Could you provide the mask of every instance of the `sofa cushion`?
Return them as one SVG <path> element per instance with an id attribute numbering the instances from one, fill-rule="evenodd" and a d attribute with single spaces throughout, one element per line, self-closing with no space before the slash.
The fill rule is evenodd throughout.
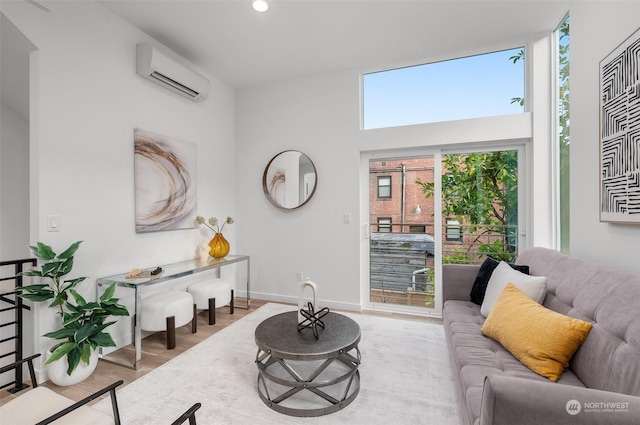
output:
<path id="1" fill-rule="evenodd" d="M 538 303 L 542 303 L 546 294 L 547 278 L 543 276 L 530 276 L 511 268 L 505 262 L 501 262 L 495 269 L 490 278 L 481 308 L 481 313 L 484 317 L 488 316 L 501 293 L 508 283 L 511 283 L 525 293 L 532 299 Z"/>
<path id="2" fill-rule="evenodd" d="M 584 341 L 592 327 L 591 323 L 563 315 L 543 307 L 509 282 L 502 292 L 493 309 L 481 328 L 482 333 L 499 342 L 521 362 L 535 372 L 555 382 L 559 379 L 565 368 L 569 366 L 569 361 L 578 348 Z"/>
<path id="3" fill-rule="evenodd" d="M 472 287 L 470 298 L 473 303 L 481 305 L 484 299 L 487 286 L 490 278 L 493 272 L 500 262 L 488 257 L 487 257 L 482 264 L 479 269 Z M 529 267 L 526 265 L 519 265 L 508 263 L 510 267 L 523 273 L 529 274 Z"/>

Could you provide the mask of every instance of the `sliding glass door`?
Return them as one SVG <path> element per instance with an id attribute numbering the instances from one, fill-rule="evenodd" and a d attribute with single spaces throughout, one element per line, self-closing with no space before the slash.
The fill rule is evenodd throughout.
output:
<path id="1" fill-rule="evenodd" d="M 434 293 L 434 262 L 435 254 L 434 199 L 425 197 L 418 181 L 434 182 L 434 156 L 395 159 L 373 160 L 369 161 L 369 188 L 370 268 L 370 301 L 376 303 L 402 305 L 422 308 L 433 307 Z"/>
<path id="2" fill-rule="evenodd" d="M 393 310 L 440 315 L 442 306 L 440 271 L 443 263 L 480 264 L 488 256 L 497 259 L 513 260 L 517 254 L 521 233 L 518 227 L 522 193 L 520 182 L 523 148 L 468 152 L 440 152 L 429 155 L 394 158 L 371 158 L 368 163 L 369 197 L 368 246 L 369 286 L 367 293 L 369 306 Z"/>

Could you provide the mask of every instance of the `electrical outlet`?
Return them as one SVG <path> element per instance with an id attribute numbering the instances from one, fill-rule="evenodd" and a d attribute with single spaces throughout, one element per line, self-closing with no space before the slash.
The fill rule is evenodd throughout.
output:
<path id="1" fill-rule="evenodd" d="M 302 271 L 298 271 L 296 274 L 296 278 L 298 282 L 302 282 L 304 279 L 304 273 Z"/>

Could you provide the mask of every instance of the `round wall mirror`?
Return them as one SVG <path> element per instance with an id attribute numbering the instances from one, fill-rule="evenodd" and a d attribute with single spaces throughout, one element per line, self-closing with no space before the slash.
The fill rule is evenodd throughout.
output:
<path id="1" fill-rule="evenodd" d="M 298 208 L 308 202 L 315 192 L 317 184 L 317 175 L 315 166 L 308 156 L 298 151 L 288 150 L 275 155 L 266 166 L 263 176 L 263 190 L 268 200 L 276 207 L 289 210 Z"/>

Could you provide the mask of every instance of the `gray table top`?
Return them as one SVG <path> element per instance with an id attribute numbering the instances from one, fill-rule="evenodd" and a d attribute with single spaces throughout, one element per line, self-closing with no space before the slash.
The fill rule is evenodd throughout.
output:
<path id="1" fill-rule="evenodd" d="M 326 329 L 318 328 L 319 339 L 314 338 L 312 329 L 297 330 L 298 321 L 297 310 L 279 314 L 266 319 L 258 325 L 255 331 L 255 341 L 259 348 L 269 353 L 274 357 L 293 360 L 317 360 L 335 357 L 348 351 L 357 346 L 361 336 L 359 325 L 349 317 L 336 313 L 330 312 L 322 318 Z"/>

